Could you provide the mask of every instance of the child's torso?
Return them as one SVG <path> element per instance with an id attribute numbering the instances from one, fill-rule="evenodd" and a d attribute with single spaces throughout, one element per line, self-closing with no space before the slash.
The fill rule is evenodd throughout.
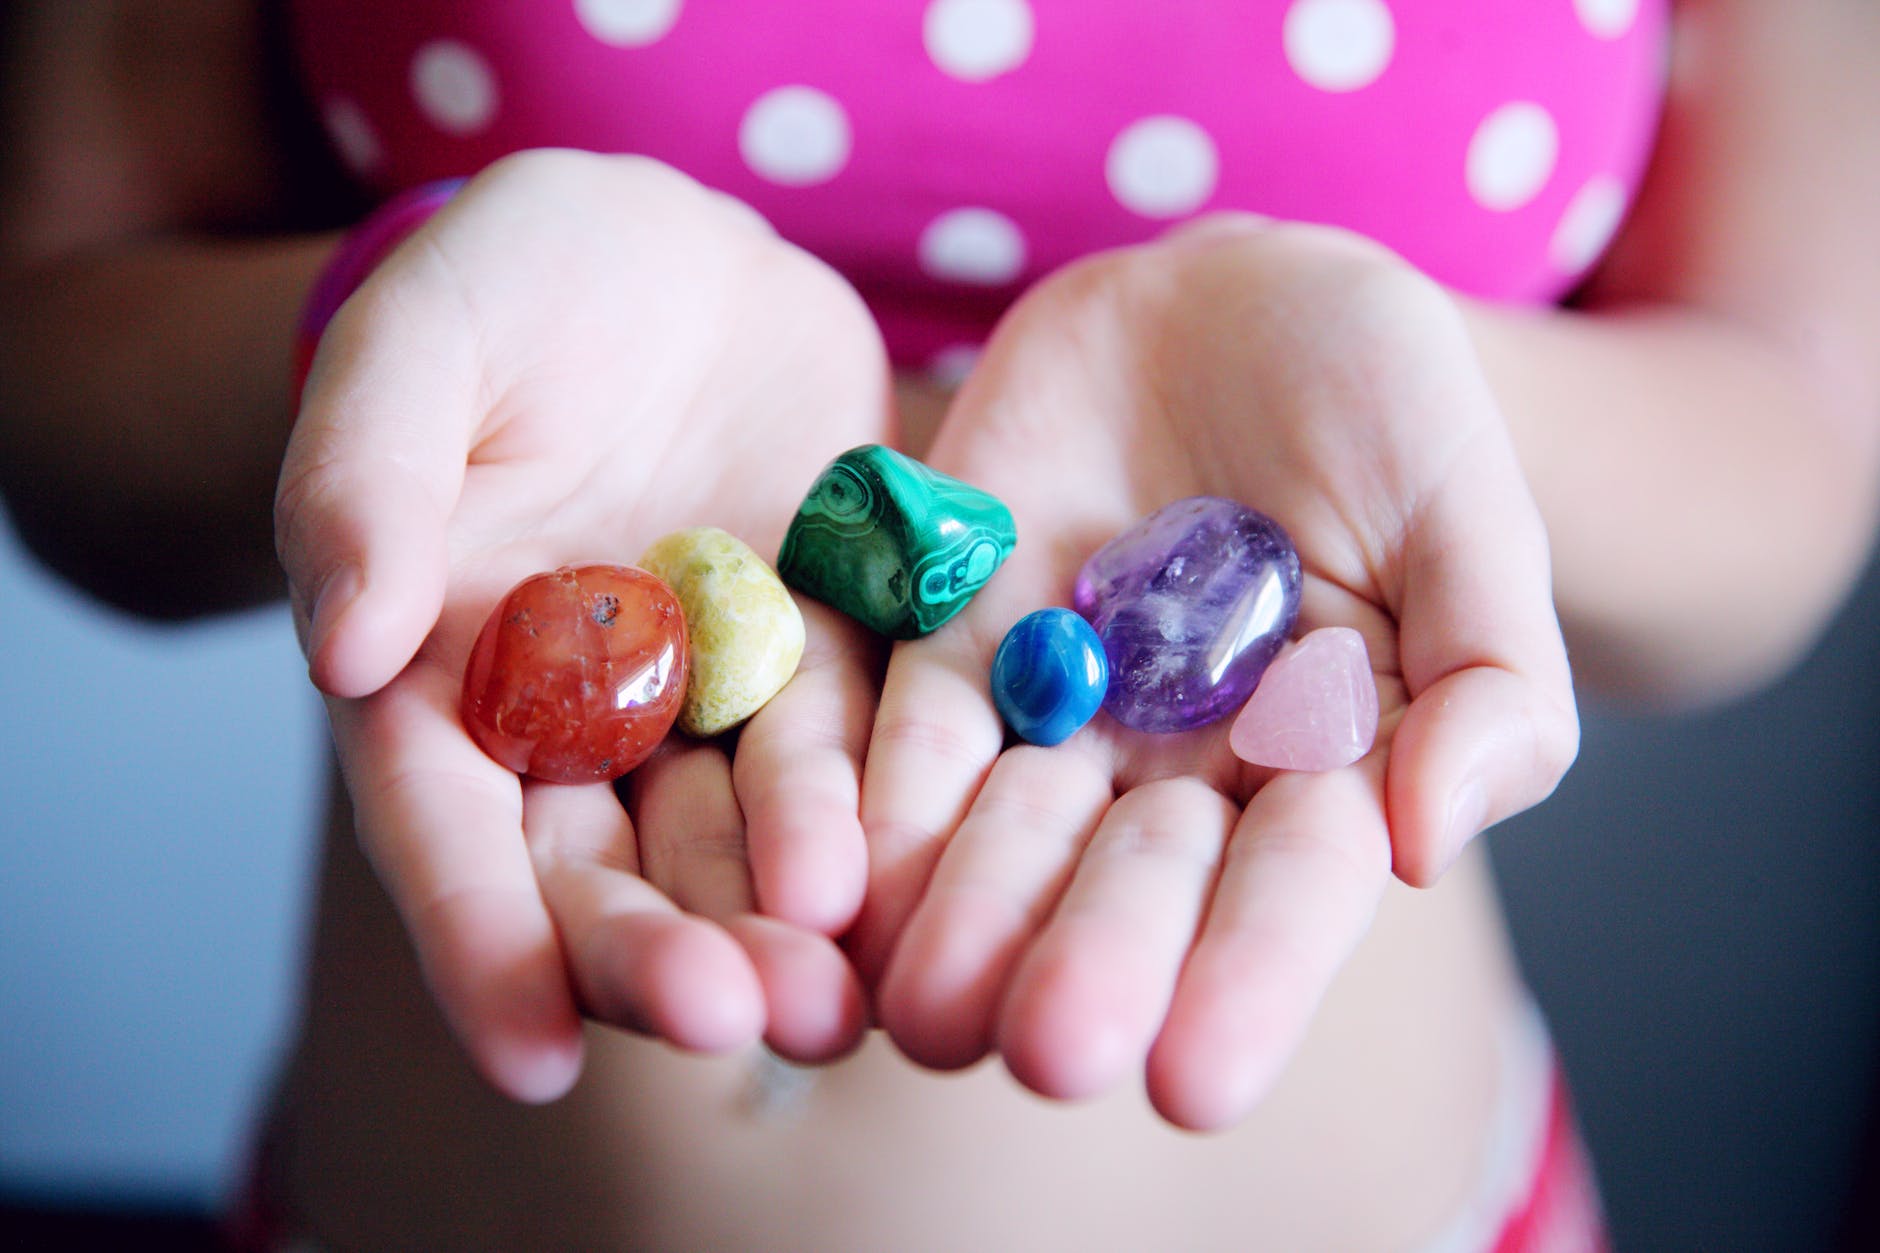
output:
<path id="1" fill-rule="evenodd" d="M 378 191 L 472 171 L 518 148 L 564 146 L 652 155 L 752 204 L 789 237 L 840 268 L 876 307 L 898 360 L 918 364 L 977 338 L 1026 283 L 1073 257 L 1146 239 L 1186 216 L 1229 208 L 1346 226 L 1385 242 L 1440 280 L 1474 295 L 1535 302 L 1556 299 L 1590 265 L 1618 225 L 1646 159 L 1661 97 L 1667 0 L 792 0 L 405 0 L 289 0 L 307 87 L 341 156 Z"/>
<path id="2" fill-rule="evenodd" d="M 878 1034 L 856 1055 L 823 1071 L 789 1073 L 746 1056 L 705 1060 L 597 1027 L 589 1032 L 586 1076 L 570 1096 L 548 1107 L 520 1107 L 495 1096 L 474 1075 L 433 1009 L 401 926 L 360 853 L 343 801 L 333 808 L 301 1028 L 279 1099 L 258 1198 L 277 1224 L 317 1237 L 306 1249 L 762 1249 L 766 1250 L 1469 1249 L 1497 1246 L 1456 1237 L 1455 1221 L 1483 1200 L 1492 1232 L 1502 1194 L 1484 1182 L 1523 1183 L 1519 1146 L 1499 1142 L 1497 1105 L 1529 1088 L 1529 1068 L 1508 1052 L 1521 998 L 1479 846 L 1430 892 L 1393 886 L 1273 1092 L 1249 1119 L 1215 1136 L 1188 1136 L 1158 1122 L 1135 1079 L 1099 1100 L 1069 1106 L 1027 1097 L 995 1062 L 958 1075 L 932 1075 L 900 1059 Z"/>

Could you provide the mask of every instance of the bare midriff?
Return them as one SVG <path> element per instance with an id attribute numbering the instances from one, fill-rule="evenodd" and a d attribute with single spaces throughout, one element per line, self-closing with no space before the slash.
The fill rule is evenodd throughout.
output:
<path id="1" fill-rule="evenodd" d="M 1498 1091 L 1503 1026 L 1523 1003 L 1484 855 L 1471 851 L 1433 891 L 1391 885 L 1369 934 L 1332 988 L 1303 1043 L 1266 1102 L 1232 1130 L 1207 1136 L 1176 1132 L 1153 1113 L 1137 1082 L 1096 1101 L 1064 1106 L 1026 1094 L 994 1059 L 955 1075 L 919 1070 L 876 1033 L 848 1060 L 811 1071 L 785 1067 L 758 1053 L 706 1060 L 603 1027 L 589 1027 L 587 1071 L 571 1095 L 543 1109 L 514 1106 L 486 1089 L 449 1037 L 422 984 L 409 946 L 337 806 L 329 825 L 303 1020 L 278 1094 L 270 1134 L 274 1200 L 293 1229 L 332 1249 L 520 1249 L 841 1250 L 1408 1249 L 1443 1228 L 1476 1190 Z"/>

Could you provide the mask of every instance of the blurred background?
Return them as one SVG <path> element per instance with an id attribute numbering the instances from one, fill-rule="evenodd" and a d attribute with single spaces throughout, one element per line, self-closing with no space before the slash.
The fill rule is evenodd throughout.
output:
<path id="1" fill-rule="evenodd" d="M 1580 759 L 1552 801 L 1494 831 L 1491 847 L 1527 976 L 1552 1023 L 1599 1173 L 1619 1251 L 1880 1249 L 1880 1157 L 1872 1140 L 1880 1040 L 1880 572 L 1871 568 L 1817 652 L 1776 690 L 1697 718 L 1637 719 L 1588 710 Z"/>
<path id="2" fill-rule="evenodd" d="M 283 608 L 179 627 L 146 625 L 97 609 L 40 571 L 19 548 L 0 517 L 0 995 L 0 1245 L 82 1248 L 58 1211 L 96 1208 L 174 1213 L 180 1220 L 215 1207 L 233 1179 L 254 1107 L 291 1013 L 323 776 L 324 725 Z M 129 1250 L 156 1247 L 151 1229 L 112 1242 Z"/>
<path id="3" fill-rule="evenodd" d="M 283 610 L 182 627 L 152 627 L 103 613 L 39 573 L 7 536 L 0 536 L 0 1145 L 0 1244 L 10 1247 L 209 1248 L 208 1215 L 233 1185 L 256 1101 L 292 1013 L 318 806 L 323 729 Z M 1867 1139 L 1880 1023 L 1880 579 L 1870 576 L 1817 655 L 1779 690 L 1704 717 L 1659 721 L 1589 712 L 1582 759 L 1554 801 L 1492 835 L 1519 946 L 1565 1058 L 1622 1251 L 1880 1249 L 1863 1194 L 1880 1194 Z"/>

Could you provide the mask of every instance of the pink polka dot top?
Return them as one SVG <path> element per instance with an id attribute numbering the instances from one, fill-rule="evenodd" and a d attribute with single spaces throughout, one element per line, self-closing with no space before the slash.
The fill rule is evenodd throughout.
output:
<path id="1" fill-rule="evenodd" d="M 1647 158 L 1663 92 L 1669 0 L 477 0 L 288 0 L 304 80 L 338 154 L 365 184 L 384 195 L 433 178 L 469 174 L 508 152 L 545 145 L 648 154 L 750 203 L 783 233 L 843 271 L 875 308 L 897 362 L 943 368 L 965 355 L 1028 282 L 1081 254 L 1149 239 L 1180 219 L 1227 207 L 1348 227 L 1380 240 L 1441 281 L 1473 295 L 1527 303 L 1557 300 L 1597 259 L 1621 222 Z"/>

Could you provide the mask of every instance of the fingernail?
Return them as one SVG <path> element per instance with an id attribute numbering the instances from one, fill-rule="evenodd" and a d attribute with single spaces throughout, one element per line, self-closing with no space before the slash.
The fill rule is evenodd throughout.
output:
<path id="1" fill-rule="evenodd" d="M 325 582 L 316 596 L 309 622 L 307 650 L 310 660 L 319 656 L 340 617 L 357 598 L 363 586 L 363 573 L 356 563 L 348 562 L 337 569 Z"/>
<path id="2" fill-rule="evenodd" d="M 529 1105 L 539 1105 L 551 1102 L 566 1094 L 579 1077 L 583 1062 L 582 1038 L 577 1033 L 570 1042 L 528 1048 L 519 1048 L 498 1062 L 501 1074 L 500 1086 L 516 1101 Z"/>
<path id="3" fill-rule="evenodd" d="M 1446 873 L 1470 842 L 1482 829 L 1487 819 L 1488 803 L 1486 793 L 1479 782 L 1471 778 L 1458 787 L 1450 805 L 1445 831 L 1445 842 L 1440 865 L 1440 873 Z"/>

